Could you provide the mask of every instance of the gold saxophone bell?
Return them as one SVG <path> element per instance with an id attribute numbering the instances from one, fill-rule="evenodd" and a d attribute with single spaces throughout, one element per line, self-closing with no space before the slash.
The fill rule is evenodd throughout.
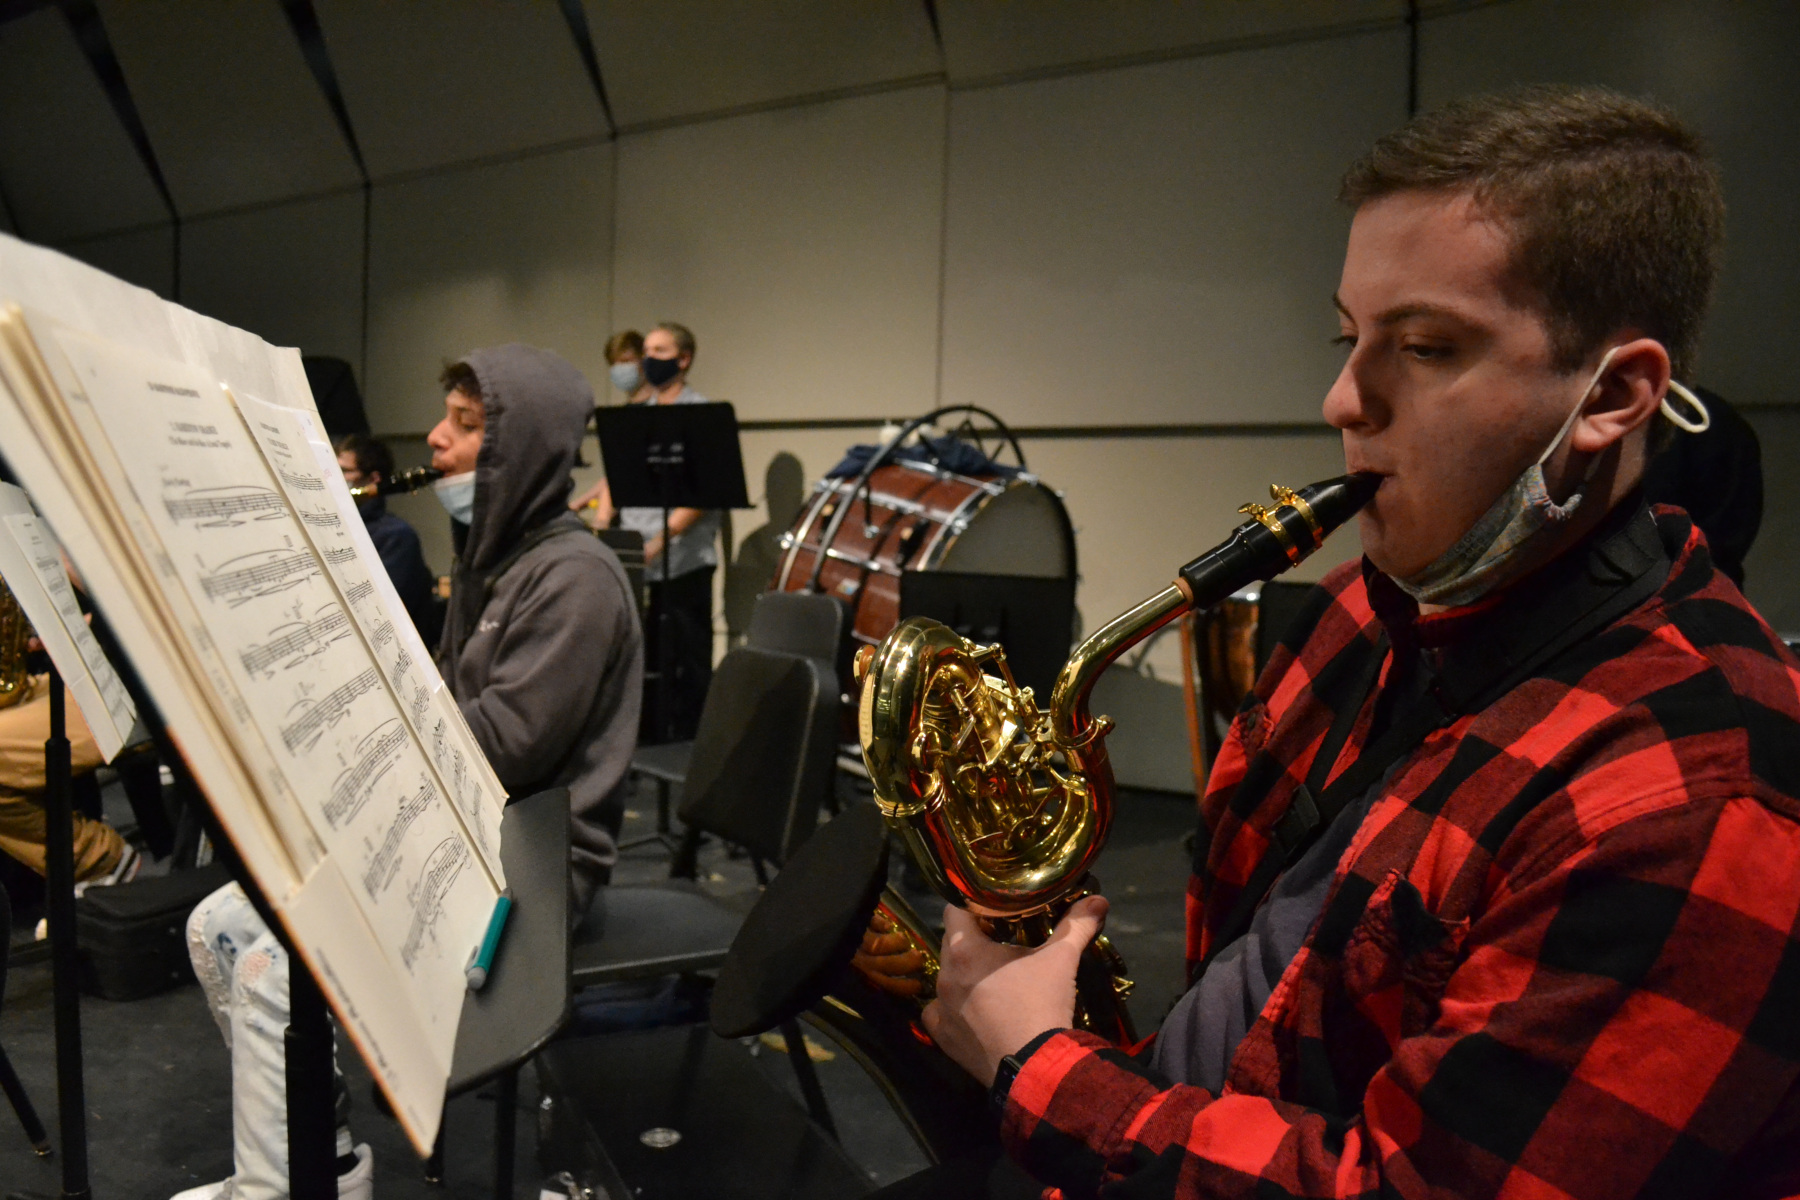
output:
<path id="1" fill-rule="evenodd" d="M 33 629 L 12 592 L 4 583 L 0 581 L 0 708 L 8 707 L 20 700 L 28 686 L 28 647 L 33 634 Z"/>
<path id="2" fill-rule="evenodd" d="M 1104 626 L 1080 645 L 1058 675 L 1047 707 L 1013 679 L 1001 647 L 977 645 L 926 617 L 905 619 L 877 646 L 862 649 L 854 662 L 860 687 L 859 738 L 879 809 L 935 893 L 974 914 L 990 937 L 1021 945 L 1040 945 L 1075 901 L 1098 890 L 1089 872 L 1111 828 L 1115 786 L 1105 741 L 1112 721 L 1089 714 L 1089 695 L 1103 672 L 1119 655 L 1192 607 L 1208 607 L 1250 582 L 1279 574 L 1318 548 L 1326 536 L 1372 497 L 1381 480 L 1355 474 L 1293 490 L 1272 486 L 1273 508 L 1245 505 L 1250 518 L 1224 542 L 1183 567 L 1175 583 Z M 1088 950 L 1077 983 L 1077 1024 L 1120 1042 L 1136 1040 L 1124 1002 L 1132 986 L 1120 956 L 1102 934 Z M 887 889 L 880 907 L 924 958 L 928 997 L 938 961 L 937 941 L 895 891 Z"/>

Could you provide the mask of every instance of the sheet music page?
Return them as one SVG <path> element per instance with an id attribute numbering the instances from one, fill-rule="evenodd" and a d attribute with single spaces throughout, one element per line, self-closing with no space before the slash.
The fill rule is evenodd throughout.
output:
<path id="1" fill-rule="evenodd" d="M 0 482 L 0 570 L 71 693 L 105 760 L 111 762 L 125 745 L 136 724 L 137 712 L 126 689 L 88 626 L 63 565 L 60 549 L 37 518 L 23 489 Z"/>
<path id="2" fill-rule="evenodd" d="M 277 480 L 401 704 L 402 712 L 436 769 L 440 784 L 456 805 L 496 880 L 505 885 L 498 852 L 505 793 L 473 738 L 387 576 L 328 443 L 312 414 L 238 395 L 237 405 L 275 472 Z"/>
<path id="3" fill-rule="evenodd" d="M 488 922 L 499 890 L 442 791 L 400 707 L 232 401 L 207 372 L 28 318 L 38 342 L 60 346 L 86 404 L 70 408 L 91 413 L 189 600 L 201 614 L 209 649 L 217 654 L 319 842 L 345 875 L 356 881 L 355 902 L 447 1064 L 463 999 L 462 973 Z"/>

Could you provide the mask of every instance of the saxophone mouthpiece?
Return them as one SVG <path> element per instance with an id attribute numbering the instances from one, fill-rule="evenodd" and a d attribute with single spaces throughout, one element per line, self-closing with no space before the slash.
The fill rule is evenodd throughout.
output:
<path id="1" fill-rule="evenodd" d="M 1372 499 L 1381 485 L 1382 475 L 1364 472 L 1327 479 L 1295 490 L 1272 484 L 1271 488 L 1272 507 L 1250 502 L 1238 510 L 1249 517 L 1226 541 L 1182 567 L 1175 583 L 1190 607 L 1206 608 L 1256 579 L 1267 580 L 1296 565 L 1324 544 L 1325 539 Z"/>

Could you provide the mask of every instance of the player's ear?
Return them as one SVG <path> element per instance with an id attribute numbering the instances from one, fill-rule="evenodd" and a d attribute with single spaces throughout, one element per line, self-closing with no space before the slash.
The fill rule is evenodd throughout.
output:
<path id="1" fill-rule="evenodd" d="M 1578 452 L 1592 454 L 1605 450 L 1650 420 L 1657 412 L 1672 376 L 1666 348 L 1654 338 L 1640 337 L 1616 346 L 1604 373 L 1596 383 L 1582 416 L 1570 434 L 1571 446 Z"/>

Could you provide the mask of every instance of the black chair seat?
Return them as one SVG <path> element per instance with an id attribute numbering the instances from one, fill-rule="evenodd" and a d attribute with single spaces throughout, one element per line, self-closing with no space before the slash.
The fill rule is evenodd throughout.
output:
<path id="1" fill-rule="evenodd" d="M 685 781 L 693 751 L 694 742 L 687 741 L 637 747 L 632 756 L 631 763 L 632 770 L 666 783 L 679 785 Z"/>
<path id="2" fill-rule="evenodd" d="M 600 888 L 587 915 L 576 931 L 571 963 L 572 981 L 577 988 L 603 983 L 715 969 L 724 961 L 743 916 L 700 890 L 688 880 L 669 880 L 650 885 Z"/>

